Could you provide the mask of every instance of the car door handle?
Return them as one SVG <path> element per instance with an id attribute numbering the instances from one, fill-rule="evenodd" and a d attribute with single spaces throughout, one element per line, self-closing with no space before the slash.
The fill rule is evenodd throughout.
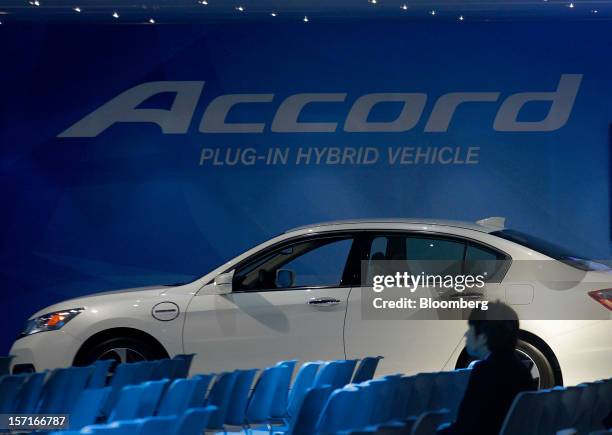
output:
<path id="1" fill-rule="evenodd" d="M 477 293 L 472 293 L 462 294 L 461 293 L 453 295 L 449 298 L 453 299 L 457 299 L 474 300 L 481 299 L 483 298 L 483 294 Z"/>
<path id="2" fill-rule="evenodd" d="M 321 306 L 333 306 L 339 304 L 341 301 L 335 298 L 329 297 L 323 297 L 319 298 L 313 298 L 308 301 L 309 306 L 310 305 Z"/>

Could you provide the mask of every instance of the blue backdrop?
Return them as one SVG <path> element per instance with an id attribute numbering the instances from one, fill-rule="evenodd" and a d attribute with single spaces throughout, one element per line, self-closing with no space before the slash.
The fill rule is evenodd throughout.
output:
<path id="1" fill-rule="evenodd" d="M 4 307 L 0 353 L 5 352 L 31 313 L 53 302 L 95 291 L 192 279 L 247 248 L 293 226 L 329 219 L 372 217 L 427 217 L 474 220 L 488 216 L 507 216 L 507 225 L 554 239 L 597 258 L 608 258 L 610 248 L 608 130 L 612 115 L 612 29 L 608 23 L 535 23 L 316 22 L 304 23 L 256 23 L 205 25 L 3 25 L 0 29 L 2 52 L 0 115 L 0 192 L 3 207 L 0 216 L 0 270 Z M 93 137 L 84 137 L 103 121 L 100 112 L 71 133 L 69 128 L 119 95 L 144 83 L 157 82 L 193 82 L 190 92 L 160 92 L 128 108 L 123 120 L 155 108 L 174 113 L 181 95 L 186 109 L 177 119 L 168 119 L 167 130 L 187 130 L 171 134 L 152 122 L 116 122 Z M 229 94 L 265 94 L 268 102 L 236 104 L 229 112 L 226 121 L 264 124 L 262 133 L 201 133 L 200 120 L 215 98 Z M 301 93 L 336 94 L 335 101 L 305 104 L 298 121 L 332 123 L 327 132 L 284 132 L 272 122 L 288 113 L 281 105 L 289 97 Z M 376 93 L 411 94 L 405 106 L 387 95 L 362 120 L 375 131 L 354 132 L 345 124 L 360 97 Z M 426 131 L 437 101 L 441 117 L 453 98 L 441 95 L 473 91 L 488 101 L 459 104 L 444 131 Z M 546 93 L 522 106 L 513 122 L 524 131 L 513 131 L 495 118 L 508 117 L 513 94 Z M 330 148 L 354 149 L 354 159 L 327 159 Z M 442 160 L 413 157 L 419 147 L 423 153 L 450 147 Z M 403 108 L 412 120 L 394 132 L 379 131 L 401 117 Z M 574 80 L 575 89 L 561 89 L 563 77 Z M 406 146 L 404 164 L 392 156 Z M 567 98 L 555 106 L 552 92 Z M 360 161 L 366 148 L 373 163 Z M 243 152 L 243 159 L 232 165 L 236 152 Z M 448 155 L 458 152 L 456 161 L 448 163 Z M 314 152 L 323 156 L 317 164 Z"/>

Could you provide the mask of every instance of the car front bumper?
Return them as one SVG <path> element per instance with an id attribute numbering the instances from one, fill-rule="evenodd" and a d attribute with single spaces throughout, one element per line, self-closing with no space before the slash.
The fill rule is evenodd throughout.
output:
<path id="1" fill-rule="evenodd" d="M 83 343 L 63 330 L 41 332 L 20 338 L 14 342 L 9 354 L 14 357 L 11 363 L 11 371 L 16 366 L 31 364 L 37 372 L 47 369 L 52 369 L 71 366 L 78 350 Z"/>

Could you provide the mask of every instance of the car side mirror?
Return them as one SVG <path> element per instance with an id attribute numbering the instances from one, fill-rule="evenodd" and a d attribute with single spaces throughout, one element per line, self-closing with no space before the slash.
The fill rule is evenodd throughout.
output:
<path id="1" fill-rule="evenodd" d="M 276 272 L 275 284 L 277 288 L 286 288 L 293 287 L 295 283 L 295 273 L 293 270 L 285 269 L 278 269 Z"/>
<path id="2" fill-rule="evenodd" d="M 218 275 L 214 280 L 213 284 L 208 286 L 207 291 L 208 294 L 212 294 L 219 295 L 228 294 L 232 292 L 232 285 L 234 273 L 234 269 L 232 271 Z"/>

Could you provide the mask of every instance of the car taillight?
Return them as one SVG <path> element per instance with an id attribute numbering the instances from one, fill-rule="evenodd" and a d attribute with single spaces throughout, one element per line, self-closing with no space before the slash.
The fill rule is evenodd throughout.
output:
<path id="1" fill-rule="evenodd" d="M 594 299 L 605 307 L 612 311 L 612 289 L 604 289 L 600 290 L 590 291 L 588 294 Z"/>

